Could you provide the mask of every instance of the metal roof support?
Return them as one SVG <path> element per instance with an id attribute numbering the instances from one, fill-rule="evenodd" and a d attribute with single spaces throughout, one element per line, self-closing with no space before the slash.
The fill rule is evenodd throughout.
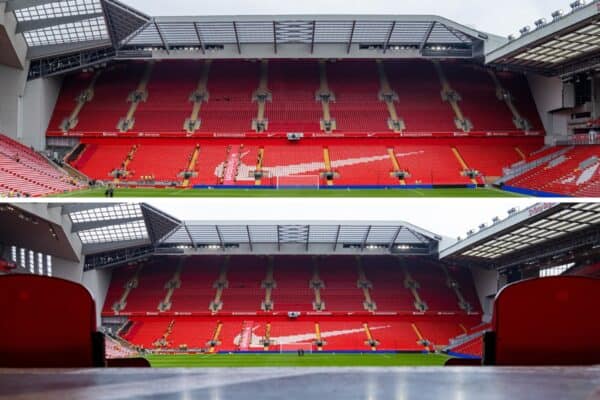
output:
<path id="1" fill-rule="evenodd" d="M 435 27 L 436 23 L 435 21 L 431 23 L 420 45 L 419 49 L 419 53 L 422 55 L 424 49 L 428 42 Z"/>
<path id="2" fill-rule="evenodd" d="M 220 242 L 221 248 L 224 252 L 225 248 L 225 244 L 218 225 L 215 225 L 215 228 Z"/>
<path id="3" fill-rule="evenodd" d="M 274 53 L 277 54 L 277 32 L 276 23 L 277 22 L 273 21 L 273 29 L 274 47 Z"/>
<path id="4" fill-rule="evenodd" d="M 394 30 L 396 25 L 396 21 L 394 21 L 387 36 L 384 46 L 383 51 L 384 55 L 386 53 Z"/>
<path id="5" fill-rule="evenodd" d="M 187 234 L 194 249 L 197 249 L 197 245 L 193 238 L 188 226 L 184 221 L 183 226 Z"/>
<path id="6" fill-rule="evenodd" d="M 338 243 L 341 229 L 341 225 L 338 225 L 336 235 L 334 244 L 333 249 L 334 252 L 337 248 Z"/>
<path id="7" fill-rule="evenodd" d="M 103 17 L 103 13 L 90 13 L 88 14 L 82 14 L 51 18 L 34 20 L 19 22 L 17 23 L 16 32 L 17 34 L 56 26 L 60 25 L 69 24 L 91 19 L 99 18 Z"/>
<path id="8" fill-rule="evenodd" d="M 277 225 L 277 241 L 278 251 L 282 250 L 281 249 L 281 247 L 280 232 L 281 226 L 279 225 Z"/>
<path id="9" fill-rule="evenodd" d="M 158 23 L 154 19 L 154 24 L 156 28 L 160 38 L 167 53 L 170 53 L 170 48 L 168 43 L 166 40 L 165 36 L 164 36 L 160 27 Z"/>
<path id="10" fill-rule="evenodd" d="M 354 20 L 352 24 L 352 26 L 349 40 L 347 48 L 347 54 L 349 54 L 351 49 L 352 44 L 355 30 L 356 24 L 356 20 Z"/>
<path id="11" fill-rule="evenodd" d="M 63 0 L 8 0 L 5 11 L 8 12 L 24 9 L 32 7 L 35 7 L 47 4 L 56 3 Z"/>
<path id="12" fill-rule="evenodd" d="M 241 56 L 242 52 L 241 49 L 241 45 L 239 39 L 238 31 L 236 22 L 234 21 L 232 22 L 235 35 L 236 43 L 238 51 L 238 52 Z"/>
<path id="13" fill-rule="evenodd" d="M 308 253 L 309 248 L 310 238 L 310 225 L 307 225 L 306 243 L 306 250 Z"/>
<path id="14" fill-rule="evenodd" d="M 312 27 L 311 44 L 311 54 L 315 53 L 314 52 L 315 40 L 316 24 L 316 21 L 313 20 L 312 23 Z"/>
<path id="15" fill-rule="evenodd" d="M 403 226 L 399 226 L 392 239 L 388 247 L 388 248 L 390 251 L 393 247 L 397 239 L 403 228 Z"/>
<path id="16" fill-rule="evenodd" d="M 369 235 L 371 231 L 372 227 L 372 225 L 369 225 L 369 226 L 361 244 L 361 251 L 365 249 Z"/>
<path id="17" fill-rule="evenodd" d="M 250 232 L 249 225 L 246 225 L 246 229 L 248 237 L 248 241 L 249 245 L 251 251 L 253 251 L 253 244 Z"/>
<path id="18" fill-rule="evenodd" d="M 198 24 L 195 21 L 193 24 L 195 31 L 202 53 L 202 54 L 206 54 L 206 49 L 201 34 Z"/>

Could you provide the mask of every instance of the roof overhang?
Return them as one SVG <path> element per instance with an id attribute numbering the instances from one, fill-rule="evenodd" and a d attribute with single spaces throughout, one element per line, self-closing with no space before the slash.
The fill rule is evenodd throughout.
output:
<path id="1" fill-rule="evenodd" d="M 592 60 L 596 66 L 600 64 L 600 4 L 599 0 L 594 0 L 590 4 L 577 8 L 565 16 L 556 18 L 551 22 L 522 35 L 518 38 L 499 47 L 486 54 L 486 63 L 499 66 L 529 71 L 545 75 L 564 75 L 583 67 L 590 69 Z"/>
<path id="2" fill-rule="evenodd" d="M 28 203 L 21 203 L 17 204 L 0 204 L 0 244 L 7 246 L 14 246 L 68 260 L 79 261 L 81 257 L 81 243 L 70 233 L 70 221 L 62 216 L 60 212 L 46 204 Z"/>
<path id="3" fill-rule="evenodd" d="M 399 255 L 436 255 L 441 237 L 405 222 L 374 223 L 358 222 L 305 221 L 247 222 L 192 221 L 183 223 L 176 229 L 161 239 L 157 247 L 157 252 L 161 254 L 244 254 L 261 255 L 294 254 L 329 255 L 337 254 L 376 255 L 388 254 Z"/>
<path id="4" fill-rule="evenodd" d="M 20 3 L 15 0 L 0 0 L 7 2 L 18 23 L 17 30 L 26 40 L 28 47 L 28 57 L 32 62 L 29 79 L 60 74 L 79 69 L 101 66 L 113 60 L 156 59 L 341 59 L 394 59 L 437 58 L 482 59 L 486 53 L 504 43 L 506 39 L 473 29 L 442 17 L 429 15 L 279 15 L 150 17 L 116 0 L 83 0 L 76 2 L 65 0 L 29 0 Z"/>
<path id="5" fill-rule="evenodd" d="M 465 239 L 440 251 L 440 258 L 465 264 L 484 266 L 490 268 L 502 269 L 549 255 L 555 256 L 561 253 L 571 251 L 575 246 L 591 244 L 595 239 L 597 245 L 600 232 L 600 204 L 592 203 L 564 203 L 560 204 L 546 203 L 540 203 L 526 209 L 492 226 L 485 228 Z"/>

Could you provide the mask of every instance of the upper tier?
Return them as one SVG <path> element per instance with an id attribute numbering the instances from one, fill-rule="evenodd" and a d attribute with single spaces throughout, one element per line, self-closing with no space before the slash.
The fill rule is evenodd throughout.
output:
<path id="1" fill-rule="evenodd" d="M 63 134 L 65 119 L 77 120 L 67 131 L 74 134 L 119 132 L 118 123 L 128 117 L 133 121 L 126 132 L 161 133 L 185 133 L 184 122 L 193 117 L 194 102 L 189 97 L 196 91 L 206 94 L 199 108 L 195 133 L 239 133 L 257 130 L 252 120 L 267 121 L 264 131 L 273 133 L 290 132 L 319 132 L 323 130 L 321 120 L 335 121 L 333 132 L 462 132 L 455 120 L 463 118 L 471 123 L 471 132 L 501 132 L 524 131 L 513 121 L 516 115 L 499 93 L 508 93 L 519 116 L 528 121 L 532 130 L 538 131 L 543 128 L 525 76 L 496 72 L 497 81 L 483 66 L 469 63 L 441 63 L 439 71 L 431 61 L 387 61 L 378 66 L 376 60 L 330 62 L 320 66 L 317 61 L 271 61 L 264 63 L 245 61 L 214 61 L 207 70 L 203 61 L 165 61 L 156 63 L 151 69 L 146 62 L 130 62 L 111 66 L 95 77 L 89 72 L 70 76 L 65 79 L 48 131 L 49 135 Z M 137 90 L 146 93 L 136 107 L 132 107 L 130 95 Z M 458 94 L 458 110 L 443 96 L 442 92 Z M 329 94 L 331 101 L 328 108 L 317 99 L 317 92 Z M 87 89 L 91 89 L 90 100 L 78 106 L 78 99 Z M 268 93 L 263 107 L 254 94 Z M 393 101 L 387 103 L 380 93 L 393 94 Z M 390 119 L 402 122 L 394 129 L 389 123 Z"/>

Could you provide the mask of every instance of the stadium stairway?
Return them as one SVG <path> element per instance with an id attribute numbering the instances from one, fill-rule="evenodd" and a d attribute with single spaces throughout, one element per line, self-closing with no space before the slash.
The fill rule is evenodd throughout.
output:
<path id="1" fill-rule="evenodd" d="M 268 60 L 262 60 L 260 66 L 260 71 L 259 86 L 252 96 L 252 100 L 257 103 L 257 116 L 252 122 L 252 129 L 257 132 L 264 132 L 268 130 L 268 120 L 265 116 L 266 106 L 266 102 L 273 102 L 272 94 L 268 88 Z"/>
<path id="2" fill-rule="evenodd" d="M 377 66 L 380 83 L 380 89 L 378 95 L 379 100 L 385 103 L 389 114 L 389 117 L 387 123 L 389 129 L 396 133 L 400 133 L 406 129 L 406 126 L 403 119 L 398 114 L 395 103 L 399 102 L 399 98 L 397 93 L 393 91 L 390 84 L 385 70 L 385 66 L 381 60 L 377 60 Z"/>
<path id="3" fill-rule="evenodd" d="M 330 90 L 327 77 L 327 61 L 319 61 L 319 81 L 320 83 L 319 88 L 315 94 L 316 101 L 322 104 L 322 116 L 320 122 L 320 126 L 321 130 L 327 133 L 331 133 L 337 129 L 337 125 L 336 121 L 331 114 L 331 104 L 336 101 L 336 94 Z"/>
<path id="4" fill-rule="evenodd" d="M 388 111 L 384 102 L 380 101 L 378 94 L 380 90 L 380 83 L 378 78 L 377 63 L 359 60 L 351 62 L 333 62 L 327 64 L 327 78 L 329 87 L 332 93 L 335 93 L 335 100 L 330 102 L 330 110 L 335 120 L 336 130 L 351 132 L 385 132 L 391 130 L 388 126 Z"/>
<path id="5" fill-rule="evenodd" d="M 158 310 L 162 312 L 169 311 L 172 307 L 172 300 L 175 290 L 181 287 L 181 275 L 183 267 L 183 260 L 179 260 L 179 263 L 175 272 L 172 278 L 166 283 L 165 288 L 167 291 L 164 298 L 158 306 Z"/>
<path id="6" fill-rule="evenodd" d="M 451 107 L 455 115 L 455 122 L 456 128 L 469 133 L 473 128 L 473 124 L 464 114 L 459 103 L 462 99 L 461 95 L 455 90 L 453 89 L 445 75 L 444 68 L 439 62 L 433 61 L 434 66 L 441 84 L 442 88 L 441 94 L 443 101 L 447 102 Z"/>
<path id="7" fill-rule="evenodd" d="M 124 118 L 121 118 L 117 126 L 118 130 L 123 133 L 133 129 L 135 122 L 135 114 L 139 104 L 148 100 L 149 93 L 147 88 L 154 68 L 154 62 L 150 62 L 146 64 L 144 72 L 136 89 L 128 95 L 127 100 L 130 104 L 129 110 Z"/>
<path id="8" fill-rule="evenodd" d="M 102 72 L 101 70 L 98 70 L 93 76 L 88 86 L 78 95 L 76 99 L 76 103 L 75 107 L 71 113 L 68 117 L 64 119 L 59 128 L 65 133 L 77 127 L 79 114 L 86 104 L 92 101 L 94 97 L 94 87 Z"/>
<path id="9" fill-rule="evenodd" d="M 202 74 L 195 91 L 190 94 L 189 101 L 193 104 L 191 113 L 184 123 L 184 129 L 189 134 L 195 133 L 200 127 L 202 122 L 200 118 L 200 113 L 202 108 L 202 104 L 209 101 L 210 95 L 207 88 L 212 60 L 206 60 L 203 65 Z"/>

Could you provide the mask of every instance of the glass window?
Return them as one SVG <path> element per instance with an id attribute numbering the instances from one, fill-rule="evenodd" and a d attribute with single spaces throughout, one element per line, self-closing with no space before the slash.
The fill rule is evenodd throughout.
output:
<path id="1" fill-rule="evenodd" d="M 46 270 L 47 276 L 53 276 L 52 265 L 52 256 L 48 255 L 46 255 Z"/>
<path id="2" fill-rule="evenodd" d="M 31 250 L 29 250 L 28 255 L 29 266 L 29 270 L 31 274 L 35 274 L 35 255 L 33 251 Z"/>

